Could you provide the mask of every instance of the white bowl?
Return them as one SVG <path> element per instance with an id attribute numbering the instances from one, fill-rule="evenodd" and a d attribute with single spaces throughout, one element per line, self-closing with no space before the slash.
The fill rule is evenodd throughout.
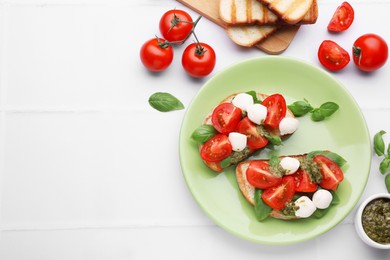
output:
<path id="1" fill-rule="evenodd" d="M 390 249 L 390 244 L 385 244 L 379 243 L 371 239 L 366 233 L 363 228 L 362 221 L 362 214 L 364 209 L 367 205 L 367 204 L 376 199 L 382 198 L 386 198 L 390 200 L 390 194 L 388 193 L 378 193 L 380 194 L 376 194 L 372 195 L 362 202 L 359 207 L 356 213 L 355 220 L 355 227 L 358 234 L 361 239 L 368 245 L 375 248 L 384 249 Z"/>

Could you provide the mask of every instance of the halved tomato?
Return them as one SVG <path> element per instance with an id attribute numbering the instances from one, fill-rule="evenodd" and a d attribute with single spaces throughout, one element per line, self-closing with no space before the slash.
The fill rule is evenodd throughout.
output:
<path id="1" fill-rule="evenodd" d="M 283 96 L 279 94 L 274 94 L 267 97 L 267 98 L 262 101 L 262 105 L 266 106 L 267 108 L 267 116 L 265 120 L 264 119 L 264 124 L 272 129 L 278 129 L 280 121 L 286 116 L 286 112 L 287 108 L 286 106 L 286 102 Z"/>
<path id="2" fill-rule="evenodd" d="M 323 66 L 329 70 L 334 71 L 340 70 L 347 66 L 350 61 L 350 57 L 348 52 L 343 48 L 335 42 L 330 40 L 324 40 L 319 47 L 318 52 L 318 58 L 320 62 Z"/>
<path id="3" fill-rule="evenodd" d="M 311 179 L 306 171 L 302 169 L 298 169 L 298 171 L 292 176 L 294 176 L 296 185 L 295 190 L 297 192 L 313 192 L 317 190 L 318 186 L 315 182 L 311 180 Z"/>
<path id="4" fill-rule="evenodd" d="M 336 191 L 340 182 L 344 179 L 344 175 L 342 171 L 338 165 L 333 161 L 327 157 L 322 155 L 318 155 L 313 158 L 313 160 L 318 166 L 321 172 L 322 176 L 322 180 L 319 184 L 322 188 L 330 190 Z"/>
<path id="5" fill-rule="evenodd" d="M 247 117 L 245 117 L 239 122 L 237 126 L 237 130 L 238 132 L 247 136 L 247 145 L 252 149 L 256 150 L 265 147 L 268 143 L 268 139 L 260 134 L 257 130 L 256 128 L 256 124 L 255 124 Z"/>
<path id="6" fill-rule="evenodd" d="M 225 102 L 227 103 L 222 103 L 217 106 L 214 110 L 212 114 L 212 123 L 215 129 L 219 132 L 223 134 L 227 134 L 235 130 L 238 123 L 241 119 L 242 113 L 241 109 L 235 106 L 231 103 Z"/>
<path id="7" fill-rule="evenodd" d="M 218 162 L 228 157 L 232 152 L 232 146 L 227 136 L 223 134 L 217 134 L 204 143 L 202 147 L 201 148 L 200 154 L 202 159 L 209 162 Z"/>
<path id="8" fill-rule="evenodd" d="M 282 182 L 282 177 L 277 176 L 271 172 L 269 170 L 269 166 L 268 162 L 259 160 L 255 160 L 251 161 L 248 168 L 246 172 L 246 176 L 249 183 L 255 187 L 261 189 L 265 189 L 278 185 Z"/>
<path id="9" fill-rule="evenodd" d="M 328 30 L 332 32 L 339 32 L 347 30 L 351 25 L 354 19 L 354 10 L 351 5 L 347 2 L 343 2 L 336 10 L 331 19 L 327 27 Z"/>
<path id="10" fill-rule="evenodd" d="M 293 198 L 295 193 L 295 182 L 294 177 L 290 175 L 291 176 L 286 176 L 282 177 L 282 183 L 278 185 L 264 190 L 262 194 L 262 198 L 264 202 L 272 208 L 276 210 L 280 210 L 284 208 L 286 204 L 286 203 L 290 202 Z"/>

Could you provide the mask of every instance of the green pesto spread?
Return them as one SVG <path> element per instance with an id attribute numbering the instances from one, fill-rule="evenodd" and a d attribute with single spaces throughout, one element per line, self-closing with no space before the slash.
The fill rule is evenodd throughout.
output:
<path id="1" fill-rule="evenodd" d="M 390 199 L 380 198 L 372 201 L 364 208 L 362 216 L 362 220 L 363 228 L 368 236 L 373 240 L 379 243 L 384 244 L 390 244 Z"/>
<path id="2" fill-rule="evenodd" d="M 322 179 L 322 175 L 318 166 L 313 162 L 312 158 L 310 158 L 306 156 L 299 158 L 300 163 L 300 167 L 307 172 L 311 180 L 316 183 L 320 183 Z"/>
<path id="3" fill-rule="evenodd" d="M 250 153 L 250 150 L 247 146 L 244 150 L 240 151 L 233 151 L 231 155 L 229 156 L 231 165 L 232 164 L 237 164 L 242 161 L 248 157 Z"/>

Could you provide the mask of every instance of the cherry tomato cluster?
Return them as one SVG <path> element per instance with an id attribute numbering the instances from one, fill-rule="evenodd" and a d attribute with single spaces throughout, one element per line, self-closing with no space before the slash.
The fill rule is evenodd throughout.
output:
<path id="1" fill-rule="evenodd" d="M 367 72 L 372 72 L 382 67 L 386 63 L 388 56 L 388 47 L 386 42 L 383 38 L 376 34 L 368 33 L 370 34 L 365 34 L 356 39 L 352 47 L 352 58 L 356 66 L 361 70 Z M 324 40 L 319 47 L 318 52 L 318 58 L 321 64 L 330 71 L 337 71 L 342 69 L 348 65 L 351 59 L 348 51 L 335 42 L 330 40 Z M 354 18 L 354 8 L 347 2 L 343 2 L 335 11 L 327 27 L 328 31 L 334 33 L 339 33 L 347 30 L 353 22 Z"/>
<path id="2" fill-rule="evenodd" d="M 162 36 L 150 39 L 143 44 L 140 51 L 140 58 L 144 66 L 149 70 L 155 72 L 159 72 L 163 71 L 169 67 L 173 60 L 174 54 L 173 45 L 181 45 L 192 35 L 195 37 L 195 42 L 188 45 L 183 52 L 182 57 L 182 65 L 184 69 L 190 76 L 198 78 L 204 77 L 210 74 L 214 69 L 216 61 L 216 56 L 215 52 L 211 46 L 205 43 L 200 42 L 196 36 L 195 32 L 195 28 L 201 16 L 194 22 L 192 18 L 186 11 L 175 9 L 165 12 L 159 21 L 159 29 Z"/>

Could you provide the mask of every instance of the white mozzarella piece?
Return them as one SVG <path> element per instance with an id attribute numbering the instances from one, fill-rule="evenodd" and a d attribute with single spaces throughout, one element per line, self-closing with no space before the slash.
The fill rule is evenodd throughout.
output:
<path id="1" fill-rule="evenodd" d="M 254 123 L 258 125 L 260 125 L 265 119 L 267 115 L 267 109 L 264 105 L 260 104 L 254 104 L 250 106 L 249 106 L 247 110 L 247 115 L 250 120 Z"/>
<path id="2" fill-rule="evenodd" d="M 328 208 L 331 203 L 333 198 L 332 194 L 328 190 L 322 189 L 318 190 L 313 194 L 312 200 L 314 204 L 317 208 L 322 209 Z"/>
<path id="3" fill-rule="evenodd" d="M 315 212 L 316 208 L 316 207 L 310 198 L 306 196 L 302 196 L 299 198 L 294 202 L 296 206 L 300 207 L 299 208 L 295 213 L 296 216 L 301 218 L 305 218 L 309 217 Z"/>
<path id="4" fill-rule="evenodd" d="M 296 118 L 292 117 L 284 117 L 279 124 L 279 130 L 281 135 L 291 134 L 294 133 L 297 129 L 298 128 L 299 122 Z"/>
<path id="5" fill-rule="evenodd" d="M 235 106 L 239 108 L 243 111 L 247 111 L 248 107 L 254 104 L 254 101 L 252 96 L 246 93 L 239 93 L 233 98 L 232 103 Z"/>
<path id="6" fill-rule="evenodd" d="M 291 157 L 283 157 L 280 162 L 280 166 L 285 170 L 287 171 L 286 174 L 287 175 L 293 174 L 294 173 L 299 169 L 300 165 L 300 163 L 298 159 Z"/>
<path id="7" fill-rule="evenodd" d="M 235 151 L 240 151 L 244 150 L 247 144 L 247 136 L 243 134 L 236 132 L 230 132 L 228 138 L 232 146 L 232 150 Z"/>

